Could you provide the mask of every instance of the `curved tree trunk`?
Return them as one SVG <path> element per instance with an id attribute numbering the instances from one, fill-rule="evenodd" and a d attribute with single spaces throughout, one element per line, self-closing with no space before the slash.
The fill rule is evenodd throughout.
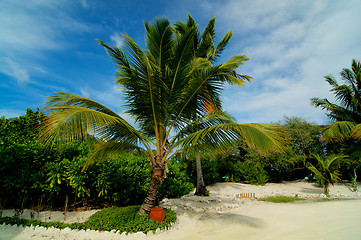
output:
<path id="1" fill-rule="evenodd" d="M 197 177 L 197 185 L 195 195 L 202 196 L 206 196 L 206 191 L 207 191 L 204 180 L 203 176 L 201 163 L 201 159 L 199 155 L 197 155 L 196 158 Z"/>
<path id="2" fill-rule="evenodd" d="M 150 185 L 147 194 L 143 203 L 138 213 L 141 215 L 149 215 L 151 208 L 155 207 L 156 201 L 157 191 L 159 186 L 163 179 L 165 179 L 166 173 L 166 171 L 165 164 L 160 163 L 156 163 L 156 165 L 155 166 L 151 166 L 151 176 Z"/>

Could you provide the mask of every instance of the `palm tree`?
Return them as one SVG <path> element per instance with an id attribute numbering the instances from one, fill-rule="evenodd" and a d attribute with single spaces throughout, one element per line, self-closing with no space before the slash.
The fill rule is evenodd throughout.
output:
<path id="1" fill-rule="evenodd" d="M 329 197 L 329 184 L 333 184 L 337 181 L 339 180 L 339 171 L 338 173 L 340 159 L 344 158 L 344 157 L 340 155 L 336 155 L 328 156 L 325 160 L 320 157 L 320 156 L 315 154 L 314 157 L 318 162 L 318 166 L 316 167 L 312 164 L 309 161 L 306 165 L 306 167 L 314 173 L 316 178 L 324 188 L 324 194 Z"/>
<path id="2" fill-rule="evenodd" d="M 237 85 L 242 85 L 246 79 L 235 70 L 248 59 L 243 55 L 235 55 L 223 64 L 213 65 L 208 59 L 200 57 L 194 59 L 192 45 L 197 28 L 193 27 L 180 37 L 176 37 L 168 19 L 164 18 L 158 18 L 151 24 L 145 23 L 147 50 L 143 50 L 128 36 L 124 34 L 125 44 L 124 48 L 111 47 L 103 42 L 99 41 L 118 67 L 116 82 L 121 85 L 125 96 L 127 113 L 134 117 L 138 128 L 134 127 L 118 114 L 94 100 L 68 93 L 55 93 L 49 97 L 46 103 L 46 108 L 50 113 L 43 129 L 42 138 L 48 142 L 53 142 L 58 139 L 60 134 L 63 140 L 71 141 L 77 139 L 86 138 L 90 133 L 101 140 L 90 156 L 84 168 L 93 162 L 132 150 L 137 150 L 144 153 L 149 159 L 151 171 L 150 185 L 145 199 L 139 211 L 143 215 L 148 214 L 156 202 L 157 189 L 162 180 L 166 178 L 167 162 L 177 153 L 187 154 L 197 148 L 199 153 L 206 153 L 209 148 L 227 149 L 235 141 L 243 138 L 248 140 L 251 145 L 257 146 L 261 149 L 281 149 L 280 136 L 274 129 L 259 125 L 236 124 L 228 116 L 216 112 L 212 114 L 206 114 L 206 107 L 208 103 L 213 102 L 214 96 L 220 95 L 221 87 L 226 83 Z"/>
<path id="3" fill-rule="evenodd" d="M 232 31 L 229 31 L 218 44 L 216 48 L 214 41 L 215 35 L 215 23 L 216 17 L 210 19 L 202 34 L 201 35 L 198 29 L 198 26 L 193 18 L 188 13 L 188 20 L 186 23 L 180 22 L 175 23 L 175 32 L 178 38 L 180 38 L 189 31 L 192 31 L 194 28 L 197 29 L 196 34 L 193 35 L 193 41 L 192 45 L 193 59 L 199 58 L 203 58 L 207 59 L 212 63 L 216 61 L 221 55 L 226 46 L 227 46 L 232 35 Z M 204 180 L 202 171 L 201 162 L 201 158 L 200 154 L 196 154 L 195 157 L 196 161 L 197 183 L 195 194 L 201 196 L 205 196 L 207 191 Z M 218 111 L 222 109 L 220 97 L 216 94 L 212 94 L 212 102 L 206 103 L 206 107 L 207 115 L 215 111 Z M 250 81 L 252 77 L 245 75 L 241 75 L 245 80 Z M 211 88 L 209 87 L 204 89 L 207 90 Z M 195 113 L 195 117 L 197 117 Z"/>
<path id="4" fill-rule="evenodd" d="M 337 121 L 328 128 L 324 135 L 324 139 L 331 141 L 338 141 L 346 139 L 352 136 L 357 139 L 361 139 L 361 63 L 353 58 L 352 65 L 352 69 L 344 69 L 340 74 L 344 83 L 341 86 L 334 77 L 329 75 L 324 77 L 331 87 L 332 87 L 331 92 L 333 92 L 339 104 L 333 103 L 326 99 L 314 98 L 310 100 L 315 107 L 320 107 L 328 112 L 327 115 L 332 120 Z"/>
<path id="5" fill-rule="evenodd" d="M 360 144 L 357 141 L 361 139 L 361 62 L 353 59 L 351 69 L 344 69 L 340 74 L 344 83 L 345 84 L 340 85 L 333 76 L 325 76 L 326 80 L 332 87 L 331 91 L 333 92 L 339 104 L 333 103 L 326 99 L 315 98 L 311 99 L 313 105 L 326 110 L 329 117 L 336 122 L 329 126 L 323 134 L 323 139 L 327 141 L 334 142 L 344 141 L 352 138 L 356 139 L 356 146 Z M 360 158 L 353 164 L 354 172 L 353 180 L 356 187 L 357 179 L 356 169 L 361 166 L 360 162 Z"/>

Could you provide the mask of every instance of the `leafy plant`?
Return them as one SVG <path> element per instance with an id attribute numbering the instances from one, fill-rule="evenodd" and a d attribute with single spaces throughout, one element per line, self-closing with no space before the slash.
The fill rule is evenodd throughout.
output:
<path id="1" fill-rule="evenodd" d="M 69 224 L 58 222 L 42 222 L 38 220 L 31 220 L 14 217 L 0 217 L 0 224 L 20 225 L 24 226 L 42 226 L 47 228 L 51 227 L 63 229 L 67 227 L 71 229 L 87 229 L 103 231 L 109 231 L 116 230 L 120 233 L 131 233 L 140 232 L 147 233 L 150 231 L 154 232 L 158 229 L 169 229 L 176 220 L 176 213 L 169 209 L 164 209 L 165 213 L 165 219 L 161 222 L 156 221 L 151 219 L 147 216 L 142 216 L 136 213 L 140 206 L 130 206 L 128 207 L 113 207 L 99 211 L 92 215 L 88 220 L 83 223 L 73 223 Z"/>
<path id="2" fill-rule="evenodd" d="M 345 157 L 344 156 L 338 155 L 333 155 L 329 156 L 324 159 L 322 158 L 318 155 L 314 155 L 315 159 L 318 161 L 318 165 L 315 167 L 312 163 L 308 163 L 307 162 L 306 167 L 314 173 L 316 178 L 320 184 L 324 189 L 324 194 L 329 197 L 329 184 L 333 184 L 337 181 L 339 180 L 339 172 L 338 170 L 340 166 L 339 164 L 341 159 Z"/>
<path id="3" fill-rule="evenodd" d="M 332 88 L 330 92 L 333 92 L 338 103 L 333 103 L 326 99 L 314 98 L 310 100 L 315 107 L 320 107 L 327 111 L 327 116 L 331 119 L 337 121 L 328 128 L 324 133 L 323 138 L 329 141 L 341 141 L 353 137 L 360 140 L 361 138 L 361 96 L 360 92 L 361 86 L 361 62 L 354 59 L 352 59 L 351 69 L 343 69 L 340 74 L 342 78 L 343 84 L 340 85 L 336 79 L 331 75 L 325 76 L 326 80 Z"/>
<path id="4" fill-rule="evenodd" d="M 165 213 L 165 219 L 161 222 L 156 221 L 151 219 L 147 216 L 144 216 L 137 214 L 140 206 L 130 206 L 126 207 L 113 207 L 97 212 L 90 217 L 84 224 L 88 228 L 95 230 L 107 230 L 105 231 L 116 230 L 120 232 L 120 233 L 125 232 L 127 233 L 142 232 L 146 233 L 150 231 L 154 231 L 159 228 L 160 229 L 168 229 L 176 220 L 176 213 L 169 209 L 164 209 Z"/>

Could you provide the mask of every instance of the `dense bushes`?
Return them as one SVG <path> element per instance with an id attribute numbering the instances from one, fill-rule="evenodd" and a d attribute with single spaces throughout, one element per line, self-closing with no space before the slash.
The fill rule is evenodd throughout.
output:
<path id="1" fill-rule="evenodd" d="M 320 139 L 324 126 L 319 126 L 308 122 L 304 119 L 296 117 L 286 117 L 283 122 L 275 124 L 285 128 L 287 133 L 286 138 L 287 145 L 285 147 L 283 153 L 263 155 L 258 154 L 252 149 L 241 143 L 232 150 L 230 150 L 228 155 L 215 157 L 212 159 L 202 159 L 202 167 L 206 184 L 210 184 L 217 181 L 247 182 L 253 184 L 264 184 L 267 182 L 281 182 L 285 180 L 294 180 L 307 178 L 312 179 L 313 177 L 310 171 L 305 167 L 307 162 L 318 164 L 311 154 L 318 154 L 322 156 L 326 156 L 332 154 L 341 154 L 349 156 L 343 159 L 340 170 L 343 180 L 350 180 L 356 176 L 361 174 L 361 161 L 360 156 L 361 150 L 361 146 L 354 141 L 349 141 L 341 143 L 330 143 L 322 142 Z M 194 160 L 184 160 L 188 165 L 188 171 L 193 183 L 196 184 L 196 173 Z"/>
<path id="2" fill-rule="evenodd" d="M 44 149 L 36 140 L 36 128 L 44 117 L 42 113 L 28 109 L 27 114 L 18 118 L 6 119 L 1 117 L 0 126 L 1 130 L 0 137 L 0 192 L 1 208 L 22 208 L 27 207 L 58 208 L 68 205 L 70 210 L 77 207 L 90 206 L 106 206 L 110 205 L 125 206 L 139 204 L 144 200 L 149 184 L 150 174 L 149 161 L 146 157 L 132 152 L 114 159 L 91 165 L 85 172 L 81 171 L 94 143 L 95 139 L 90 139 L 85 142 L 74 143 L 64 149 Z M 160 187 L 159 201 L 165 197 L 179 197 L 189 192 L 193 187 L 182 164 L 176 161 L 170 161 L 168 177 Z"/>
<path id="3" fill-rule="evenodd" d="M 2 178 L 1 179 L 2 187 L 9 196 L 7 207 L 21 208 L 28 206 L 40 204 L 46 205 L 51 208 L 62 207 L 64 204 L 66 195 L 68 196 L 69 206 L 76 207 L 80 207 L 89 205 L 103 206 L 110 205 L 125 206 L 137 204 L 141 204 L 145 197 L 149 185 L 150 175 L 150 171 L 148 163 L 149 159 L 135 153 L 130 153 L 113 160 L 109 160 L 90 166 L 83 174 L 81 171 L 85 162 L 87 157 L 81 154 L 70 159 L 66 158 L 58 159 L 51 159 L 40 161 L 36 164 L 34 158 L 36 154 L 29 156 L 29 154 L 25 154 L 26 157 L 9 156 L 1 161 L 13 163 L 7 167 L 2 166 L 1 169 Z M 190 182 L 186 172 L 181 168 L 179 163 L 173 161 L 168 163 L 170 171 L 167 178 L 160 187 L 159 192 L 159 200 L 165 197 L 179 197 L 192 191 L 193 186 Z M 84 148 L 85 143 L 77 143 L 78 148 Z"/>
<path id="4" fill-rule="evenodd" d="M 90 139 L 84 142 L 73 143 L 65 149 L 44 149 L 36 140 L 37 136 L 36 129 L 45 116 L 41 112 L 28 109 L 26 115 L 10 119 L 0 118 L 0 207 L 15 208 L 33 207 L 44 208 L 61 208 L 67 205 L 70 210 L 78 207 L 89 206 L 124 206 L 141 204 L 145 197 L 149 184 L 150 177 L 149 160 L 142 155 L 132 152 L 114 159 L 91 165 L 83 174 L 81 170 L 96 140 Z M 299 179 L 307 177 L 311 178 L 310 171 L 305 168 L 306 162 L 318 163 L 310 156 L 314 153 L 324 155 L 332 153 L 348 155 L 348 158 L 343 159 L 340 171 L 343 180 L 360 175 L 360 145 L 354 142 L 327 144 L 319 140 L 322 127 L 311 124 L 301 118 L 286 118 L 284 122 L 277 124 L 288 129 L 287 146 L 284 153 L 261 156 L 242 143 L 227 155 L 210 159 L 202 159 L 202 166 L 205 183 L 210 184 L 220 181 L 226 181 L 239 182 L 244 181 L 254 184 L 264 184 L 269 181 L 274 182 Z M 158 191 L 158 199 L 179 197 L 190 192 L 196 184 L 196 163 L 194 159 L 185 159 L 178 157 L 168 162 L 169 171 L 166 178 L 162 183 Z"/>

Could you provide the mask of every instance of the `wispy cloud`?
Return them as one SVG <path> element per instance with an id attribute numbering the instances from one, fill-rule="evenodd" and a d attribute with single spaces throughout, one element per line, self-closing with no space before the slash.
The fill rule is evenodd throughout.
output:
<path id="1" fill-rule="evenodd" d="M 120 34 L 116 33 L 113 33 L 110 37 L 111 41 L 113 41 L 116 46 L 121 47 L 123 46 L 124 42 L 123 38 Z"/>
<path id="2" fill-rule="evenodd" d="M 7 57 L 6 62 L 8 65 L 10 72 L 9 71 L 8 75 L 12 76 L 16 79 L 19 84 L 30 82 L 29 76 L 26 70 L 26 69 L 23 68 L 18 64 L 9 58 L 8 59 Z"/>
<path id="3" fill-rule="evenodd" d="M 310 104 L 310 97 L 332 97 L 329 92 L 329 87 L 322 77 L 331 73 L 336 74 L 345 67 L 350 67 L 351 59 L 361 56 L 361 32 L 357 31 L 361 16 L 358 12 L 361 7 L 361 2 L 357 1 L 338 2 L 334 1 L 276 1 L 256 0 L 235 1 L 231 0 L 218 5 L 209 3 L 202 5 L 206 11 L 217 11 L 217 25 L 224 30 L 234 30 L 234 39 L 242 39 L 237 42 L 231 41 L 229 55 L 240 54 L 245 54 L 252 59 L 238 70 L 242 73 L 247 73 L 254 77 L 254 82 L 244 89 L 230 87 L 226 87 L 224 103 L 225 110 L 232 111 L 239 121 L 273 122 L 281 119 L 283 115 L 313 116 L 313 121 L 322 122 L 327 121 L 324 112 L 314 109 Z"/>
<path id="4" fill-rule="evenodd" d="M 67 38 L 67 34 L 72 33 L 76 33 L 89 31 L 89 27 L 81 22 L 68 15 L 66 9 L 69 5 L 69 1 L 47 1 L 43 0 L 29 1 L 14 0 L 10 1 L 2 1 L 0 8 L 0 27 L 1 31 L 0 42 L 1 53 L 0 62 L 0 72 L 10 74 L 20 82 L 26 81 L 30 78 L 32 73 L 37 70 L 30 67 L 37 65 L 33 62 L 44 60 L 44 54 L 49 51 L 62 50 L 69 47 L 69 42 Z M 4 66 L 10 66 L 12 70 L 20 70 L 13 74 Z"/>
<path id="5" fill-rule="evenodd" d="M 90 8 L 89 7 L 89 5 L 87 1 L 88 0 L 80 0 L 81 6 L 86 9 Z"/>

